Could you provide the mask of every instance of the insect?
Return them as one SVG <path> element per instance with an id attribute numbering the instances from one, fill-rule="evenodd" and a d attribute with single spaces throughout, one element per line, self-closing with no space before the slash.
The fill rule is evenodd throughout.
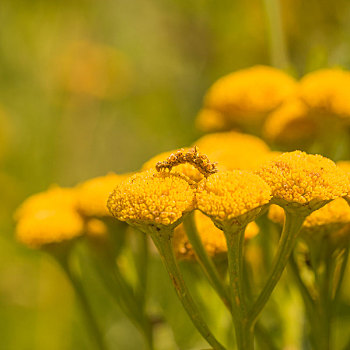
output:
<path id="1" fill-rule="evenodd" d="M 206 177 L 212 174 L 217 172 L 218 170 L 215 163 L 210 162 L 209 158 L 204 154 L 200 154 L 197 146 L 194 147 L 187 151 L 180 149 L 174 153 L 171 154 L 165 161 L 161 161 L 157 163 L 155 167 L 158 172 L 167 170 L 170 172 L 173 167 L 181 164 L 188 163 L 194 166 L 201 173 Z"/>

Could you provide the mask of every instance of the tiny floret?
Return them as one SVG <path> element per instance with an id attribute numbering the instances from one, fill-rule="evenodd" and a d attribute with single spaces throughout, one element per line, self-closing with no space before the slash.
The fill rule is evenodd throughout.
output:
<path id="1" fill-rule="evenodd" d="M 299 151 L 284 153 L 268 162 L 255 172 L 272 188 L 273 202 L 287 208 L 304 208 L 311 211 L 316 210 L 328 202 L 339 197 L 344 197 L 349 191 L 349 182 L 344 172 L 336 166 L 333 161 L 320 155 L 312 155 Z"/>
<path id="2" fill-rule="evenodd" d="M 183 214 L 192 210 L 194 206 L 194 192 L 191 186 L 185 177 L 180 174 L 174 173 L 147 171 L 136 174 L 118 185 L 109 197 L 107 205 L 113 216 L 122 221 L 136 225 L 147 225 L 168 226 L 174 224 L 181 218 Z"/>
<path id="3" fill-rule="evenodd" d="M 271 190 L 267 184 L 260 178 L 256 175 L 248 171 L 237 170 L 220 172 L 211 176 L 199 184 L 197 194 L 197 208 L 213 219 L 216 224 L 229 221 L 239 225 L 244 225 L 254 220 L 264 206 L 269 203 L 271 196 Z"/>

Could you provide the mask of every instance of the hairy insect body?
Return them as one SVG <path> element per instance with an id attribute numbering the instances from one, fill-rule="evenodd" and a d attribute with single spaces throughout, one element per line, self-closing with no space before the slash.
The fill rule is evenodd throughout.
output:
<path id="1" fill-rule="evenodd" d="M 197 168 L 199 172 L 200 172 L 206 177 L 218 171 L 215 163 L 210 162 L 209 158 L 204 154 L 200 154 L 197 145 L 191 149 L 187 151 L 181 149 L 170 155 L 165 161 L 161 161 L 157 163 L 155 167 L 157 171 L 163 171 L 167 170 L 170 172 L 173 167 L 181 164 L 188 163 L 192 165 Z"/>

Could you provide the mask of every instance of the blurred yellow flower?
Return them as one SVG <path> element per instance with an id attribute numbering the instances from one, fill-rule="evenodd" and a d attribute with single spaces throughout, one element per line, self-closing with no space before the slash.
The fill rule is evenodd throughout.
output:
<path id="1" fill-rule="evenodd" d="M 44 209 L 33 212 L 20 218 L 16 227 L 16 235 L 18 240 L 25 245 L 35 248 L 39 248 L 45 245 L 71 240 L 83 234 L 84 225 L 83 220 L 78 213 L 70 209 L 58 208 L 56 209 Z"/>
<path id="2" fill-rule="evenodd" d="M 94 218 L 87 220 L 85 227 L 86 233 L 88 237 L 95 239 L 105 239 L 108 233 L 108 229 L 106 224 L 101 220 Z"/>
<path id="3" fill-rule="evenodd" d="M 69 188 L 62 188 L 58 186 L 52 186 L 46 191 L 32 195 L 25 200 L 16 211 L 14 216 L 16 220 L 18 220 L 25 216 L 29 216 L 35 213 L 44 209 L 47 210 L 54 210 L 58 209 L 67 210 L 75 210 L 77 205 L 77 193 L 75 189 Z"/>
<path id="4" fill-rule="evenodd" d="M 225 116 L 226 122 L 219 121 L 224 125 L 230 124 L 235 125 L 253 124 L 264 118 L 266 114 L 276 108 L 286 99 L 295 93 L 297 84 L 294 79 L 282 71 L 272 67 L 266 66 L 256 66 L 240 70 L 227 75 L 221 78 L 214 83 L 207 93 L 204 100 L 204 108 L 218 112 Z M 209 120 L 211 124 L 218 125 L 213 122 L 211 117 Z M 203 120 L 201 124 L 203 127 Z"/>
<path id="5" fill-rule="evenodd" d="M 124 181 L 117 186 L 108 199 L 108 208 L 113 216 L 132 225 L 138 225 L 169 226 L 176 223 L 185 213 L 194 209 L 194 192 L 186 178 L 180 174 L 163 172 L 146 171 L 137 174 Z"/>
<path id="6" fill-rule="evenodd" d="M 299 93 L 300 97 L 312 111 L 319 114 L 334 115 L 349 118 L 350 116 L 350 72 L 337 68 L 335 69 L 322 69 L 308 74 L 301 79 L 300 84 Z"/>
<path id="7" fill-rule="evenodd" d="M 329 201 L 337 198 L 346 196 L 349 192 L 350 186 L 349 182 L 344 172 L 336 166 L 334 162 L 329 159 L 319 155 L 312 155 L 299 151 L 284 153 L 263 165 L 256 173 L 272 188 L 273 202 L 287 208 L 292 208 L 305 209 L 306 212 L 318 209 Z"/>
<path id="8" fill-rule="evenodd" d="M 205 135 L 193 143 L 200 148 L 199 149 L 209 157 L 211 161 L 218 162 L 218 170 L 224 170 L 242 169 L 251 170 L 257 168 L 261 163 L 265 161 L 267 156 L 270 151 L 269 148 L 265 142 L 259 138 L 252 135 L 232 131 L 230 132 L 214 133 Z"/>
<path id="9" fill-rule="evenodd" d="M 346 238 L 350 239 L 350 208 L 344 198 L 337 198 L 311 214 L 304 221 L 301 232 L 303 235 L 307 235 L 316 238 L 322 238 L 326 236 L 329 239 L 334 243 L 338 243 Z M 284 211 L 280 206 L 274 205 L 270 205 L 268 217 L 272 221 L 282 225 L 284 221 Z"/>
<path id="10" fill-rule="evenodd" d="M 258 176 L 248 171 L 236 170 L 220 172 L 211 176 L 200 183 L 196 194 L 197 204 L 197 208 L 210 217 L 214 221 L 217 226 L 221 228 L 225 225 L 233 225 L 243 226 L 256 218 L 264 206 L 268 204 L 271 198 L 271 190 L 267 184 Z"/>
<path id="11" fill-rule="evenodd" d="M 77 186 L 78 209 L 84 216 L 91 217 L 103 217 L 111 215 L 106 206 L 108 198 L 110 194 L 117 185 L 122 181 L 129 177 L 132 174 L 124 174 L 120 175 L 112 173 L 106 174 L 108 175 L 98 177 L 88 180 Z"/>
<path id="12" fill-rule="evenodd" d="M 263 130 L 263 134 L 265 138 L 273 142 L 284 145 L 288 145 L 312 139 L 315 137 L 318 131 L 318 125 L 315 119 L 310 117 L 309 109 L 303 102 L 297 99 L 292 99 L 285 102 L 268 116 L 264 124 Z"/>
<path id="13" fill-rule="evenodd" d="M 199 111 L 195 121 L 197 129 L 206 132 L 220 131 L 221 130 L 230 129 L 230 124 L 224 114 L 221 113 L 215 110 L 206 108 L 204 108 Z"/>
<path id="14" fill-rule="evenodd" d="M 83 94 L 98 98 L 107 98 L 122 97 L 126 95 L 130 90 L 132 82 L 132 73 L 130 65 L 126 56 L 115 48 L 97 43 L 86 41 L 71 41 L 63 50 L 57 61 L 57 73 L 60 83 L 67 91 L 79 94 Z"/>
<path id="15" fill-rule="evenodd" d="M 210 218 L 199 211 L 195 211 L 195 220 L 198 232 L 200 236 L 203 245 L 209 256 L 213 257 L 218 256 L 227 252 L 226 240 L 223 232 L 215 226 Z M 181 224 L 175 229 L 174 234 L 173 245 L 176 256 L 180 259 L 195 259 L 195 254 L 190 243 L 189 243 L 183 224 Z M 245 238 L 248 239 L 252 238 L 259 233 L 259 228 L 254 221 L 247 225 L 245 233 Z"/>

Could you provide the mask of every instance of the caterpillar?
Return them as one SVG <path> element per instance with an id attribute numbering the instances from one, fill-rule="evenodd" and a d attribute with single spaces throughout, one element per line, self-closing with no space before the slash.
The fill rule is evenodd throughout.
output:
<path id="1" fill-rule="evenodd" d="M 183 148 L 170 155 L 165 161 L 161 161 L 157 163 L 155 167 L 158 172 L 167 170 L 170 172 L 173 167 L 181 164 L 188 163 L 192 165 L 201 173 L 206 177 L 212 174 L 217 172 L 218 170 L 215 163 L 211 163 L 208 157 L 204 154 L 200 154 L 197 146 L 195 146 L 186 152 Z"/>

